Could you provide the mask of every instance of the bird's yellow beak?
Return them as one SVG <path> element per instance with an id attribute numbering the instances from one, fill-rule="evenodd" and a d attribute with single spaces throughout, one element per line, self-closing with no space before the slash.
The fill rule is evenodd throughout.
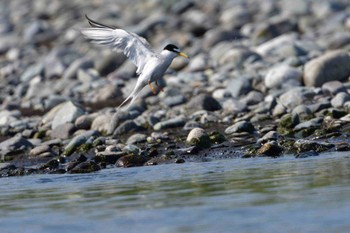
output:
<path id="1" fill-rule="evenodd" d="M 189 56 L 186 54 L 182 52 L 180 52 L 179 51 L 178 56 L 181 56 L 185 58 L 189 59 Z"/>

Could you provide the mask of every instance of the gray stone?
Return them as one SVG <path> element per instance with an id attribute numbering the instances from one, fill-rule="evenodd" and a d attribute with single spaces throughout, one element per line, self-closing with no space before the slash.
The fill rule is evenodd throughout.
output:
<path id="1" fill-rule="evenodd" d="M 225 112 L 228 112 L 232 114 L 237 114 L 243 112 L 247 110 L 247 106 L 246 103 L 243 102 L 238 100 L 232 99 L 227 99 L 223 104 L 223 108 Z"/>
<path id="2" fill-rule="evenodd" d="M 186 122 L 184 117 L 183 116 L 180 116 L 167 120 L 159 122 L 158 123 L 154 125 L 153 129 L 157 131 L 160 130 L 164 129 L 180 127 L 184 126 Z"/>
<path id="3" fill-rule="evenodd" d="M 307 106 L 303 105 L 300 105 L 296 107 L 292 110 L 292 114 L 294 114 L 298 115 L 299 119 L 302 121 L 308 119 L 310 119 L 312 116 L 312 112 Z"/>
<path id="4" fill-rule="evenodd" d="M 221 106 L 219 102 L 212 97 L 206 94 L 199 94 L 199 95 L 192 97 L 190 101 L 187 104 L 187 108 L 192 111 L 200 110 L 215 111 L 220 110 L 221 108 Z"/>
<path id="5" fill-rule="evenodd" d="M 303 81 L 306 86 L 313 86 L 320 87 L 325 83 L 331 81 L 343 81 L 347 79 L 350 75 L 350 55 L 345 51 L 332 51 L 312 60 L 305 64 L 304 71 Z"/>
<path id="6" fill-rule="evenodd" d="M 229 7 L 222 12 L 219 19 L 222 24 L 226 27 L 230 29 L 240 27 L 247 23 L 251 21 L 253 17 L 252 13 L 249 10 L 244 4 L 238 4 L 234 6 L 236 7 Z"/>
<path id="7" fill-rule="evenodd" d="M 220 28 L 215 28 L 208 31 L 204 34 L 203 43 L 204 47 L 206 48 L 210 48 L 216 44 L 223 41 L 229 41 L 241 38 L 241 34 L 240 36 L 238 33 L 231 30 L 224 30 Z"/>
<path id="8" fill-rule="evenodd" d="M 90 102 L 94 105 L 100 108 L 104 106 L 114 106 L 120 103 L 124 100 L 122 91 L 119 87 L 112 83 L 108 83 L 105 85 L 97 89 L 92 93 L 92 98 L 88 101 Z"/>
<path id="9" fill-rule="evenodd" d="M 109 135 L 113 134 L 113 133 L 117 127 L 120 123 L 126 120 L 131 119 L 130 112 L 127 112 L 119 110 L 120 111 L 115 112 L 113 115 L 108 128 L 107 133 Z"/>
<path id="10" fill-rule="evenodd" d="M 100 73 L 99 74 L 103 76 L 107 75 L 115 70 L 123 64 L 126 59 L 126 57 L 121 53 L 117 53 L 113 51 L 108 51 L 108 54 L 103 54 L 100 59 L 97 59 L 95 63 L 96 70 Z"/>
<path id="11" fill-rule="evenodd" d="M 323 118 L 317 117 L 319 118 L 315 118 L 308 121 L 297 124 L 294 128 L 295 131 L 297 131 L 305 129 L 315 129 L 320 127 L 323 121 Z"/>
<path id="12" fill-rule="evenodd" d="M 200 128 L 201 126 L 201 124 L 195 121 L 190 121 L 186 122 L 186 123 L 183 128 L 185 130 L 191 130 L 195 128 Z"/>
<path id="13" fill-rule="evenodd" d="M 221 88 L 220 89 L 216 89 L 212 94 L 212 97 L 219 100 L 228 98 L 232 97 L 230 92 L 225 89 Z"/>
<path id="14" fill-rule="evenodd" d="M 247 105 L 252 105 L 257 104 L 263 101 L 264 99 L 264 95 L 260 92 L 256 91 L 252 91 L 250 92 L 240 100 Z"/>
<path id="15" fill-rule="evenodd" d="M 66 68 L 62 61 L 61 61 L 60 57 L 58 57 L 56 52 L 53 52 L 49 54 L 44 61 L 44 74 L 46 79 L 61 78 Z"/>
<path id="16" fill-rule="evenodd" d="M 234 78 L 228 82 L 226 89 L 231 95 L 232 97 L 237 98 L 248 93 L 252 89 L 251 86 L 250 82 L 246 77 L 240 76 L 235 78 Z"/>
<path id="17" fill-rule="evenodd" d="M 257 141 L 259 143 L 265 143 L 269 141 L 276 141 L 279 137 L 280 135 L 275 131 L 270 131 L 268 132 Z"/>
<path id="18" fill-rule="evenodd" d="M 50 146 L 46 144 L 47 145 L 42 145 L 35 147 L 34 148 L 30 150 L 29 155 L 32 156 L 37 156 L 41 154 L 46 152 L 50 152 L 51 150 Z"/>
<path id="19" fill-rule="evenodd" d="M 350 101 L 350 95 L 344 92 L 339 92 L 341 93 L 336 94 L 336 96 L 332 98 L 331 103 L 332 106 L 336 108 L 340 108 L 344 107 L 345 102 Z"/>
<path id="20" fill-rule="evenodd" d="M 62 103 L 67 101 L 67 97 L 66 97 L 59 95 L 52 94 L 50 95 L 46 98 L 45 98 L 43 102 L 44 104 L 44 109 L 47 110 L 54 108 L 56 106 L 57 106 Z"/>
<path id="21" fill-rule="evenodd" d="M 283 151 L 283 147 L 282 147 L 275 141 L 270 141 L 268 142 L 267 142 L 260 147 L 257 152 L 258 155 L 261 156 L 276 157 L 281 156 L 281 155 Z"/>
<path id="22" fill-rule="evenodd" d="M 32 65 L 26 68 L 26 69 L 20 77 L 20 80 L 23 82 L 28 82 L 33 78 L 36 76 L 41 75 L 43 73 L 43 69 L 44 67 L 42 63 L 38 63 L 33 65 Z"/>
<path id="23" fill-rule="evenodd" d="M 92 161 L 84 161 L 86 162 L 82 162 L 75 166 L 70 170 L 69 169 L 69 173 L 75 174 L 80 173 L 88 173 L 95 172 L 101 170 L 101 167 L 99 165 Z"/>
<path id="24" fill-rule="evenodd" d="M 24 151 L 28 149 L 33 148 L 33 144 L 31 143 L 26 139 L 19 135 L 18 135 L 4 141 L 0 143 L 0 150 L 1 160 L 5 160 L 5 157 L 9 154 L 16 154 L 16 153 Z"/>
<path id="25" fill-rule="evenodd" d="M 85 70 L 91 68 L 93 68 L 93 61 L 90 59 L 84 58 L 80 58 L 82 59 L 79 59 L 70 64 L 70 65 L 65 71 L 63 74 L 63 78 L 64 80 L 68 80 L 77 78 L 77 77 L 78 70 L 82 69 Z"/>
<path id="26" fill-rule="evenodd" d="M 52 121 L 52 129 L 54 129 L 59 125 L 61 125 L 68 122 L 74 123 L 75 120 L 80 116 L 85 114 L 85 110 L 81 107 L 77 105 L 70 101 L 69 101 L 60 106 L 60 107 L 57 111 Z"/>
<path id="27" fill-rule="evenodd" d="M 246 121 L 241 121 L 232 125 L 225 129 L 225 134 L 230 134 L 244 132 L 253 133 L 255 129 L 253 125 L 250 122 Z"/>
<path id="28" fill-rule="evenodd" d="M 211 146 L 211 142 L 209 136 L 204 129 L 200 128 L 193 128 L 189 133 L 186 140 L 186 143 L 190 145 L 199 147 L 200 148 L 208 148 Z"/>
<path id="29" fill-rule="evenodd" d="M 113 137 L 117 137 L 116 136 L 132 132 L 134 132 L 138 131 L 142 128 L 136 124 L 133 120 L 126 120 L 126 121 L 119 125 L 115 130 L 113 134 Z"/>
<path id="30" fill-rule="evenodd" d="M 82 145 L 86 143 L 90 140 L 94 138 L 96 138 L 100 135 L 98 131 L 94 130 L 90 130 L 85 132 L 84 132 L 74 137 L 68 144 L 65 148 L 63 154 L 63 156 L 69 156 L 73 153 L 74 153 L 77 148 Z"/>
<path id="31" fill-rule="evenodd" d="M 147 138 L 147 135 L 138 133 L 137 133 L 135 134 L 134 134 L 128 138 L 127 143 L 128 144 L 135 144 L 139 143 L 146 142 Z"/>
<path id="32" fill-rule="evenodd" d="M 271 88 L 278 88 L 292 86 L 300 86 L 301 84 L 302 72 L 299 70 L 295 68 L 284 65 L 279 65 L 279 66 L 271 68 L 267 73 L 264 80 L 266 87 Z"/>
<path id="33" fill-rule="evenodd" d="M 322 85 L 322 89 L 325 94 L 331 95 L 335 95 L 341 92 L 345 92 L 347 91 L 345 87 L 341 82 L 337 81 L 329 81 L 331 82 L 327 82 Z"/>
<path id="34" fill-rule="evenodd" d="M 175 96 L 171 96 L 167 97 L 163 100 L 164 104 L 165 104 L 169 107 L 171 107 L 183 104 L 184 103 L 187 101 L 185 97 L 182 95 L 177 95 Z"/>
<path id="35" fill-rule="evenodd" d="M 112 115 L 108 114 L 101 114 L 94 118 L 91 125 L 91 129 L 96 130 L 100 132 L 106 133 L 109 129 L 110 124 L 112 117 Z"/>
<path id="36" fill-rule="evenodd" d="M 278 103 L 288 109 L 293 109 L 299 105 L 304 103 L 304 101 L 308 98 L 310 93 L 305 89 L 303 88 L 295 88 L 288 90 L 288 91 L 280 96 L 278 100 Z"/>
<path id="37" fill-rule="evenodd" d="M 256 49 L 256 50 L 261 56 L 265 58 L 266 57 L 270 58 L 277 57 L 277 58 L 295 56 L 305 55 L 305 53 L 303 49 L 298 45 L 297 40 L 297 35 L 295 34 L 283 34 L 259 45 Z"/>
<path id="38" fill-rule="evenodd" d="M 284 12 L 288 15 L 298 16 L 305 15 L 309 14 L 311 10 L 311 6 L 309 1 L 301 0 L 292 0 L 294 1 L 287 0 L 283 0 L 282 3 L 282 8 Z"/>
<path id="39" fill-rule="evenodd" d="M 171 11 L 176 14 L 181 14 L 185 12 L 189 9 L 195 5 L 193 1 L 189 0 L 179 0 L 181 1 L 176 1 L 171 7 Z"/>
<path id="40" fill-rule="evenodd" d="M 83 70 L 85 69 L 79 69 L 77 72 L 77 79 L 83 83 L 84 84 L 88 85 L 92 85 L 92 81 L 93 82 L 99 79 L 100 77 L 97 71 L 94 69 L 88 68 L 90 69 Z"/>
<path id="41" fill-rule="evenodd" d="M 209 68 L 209 58 L 207 54 L 201 53 L 200 54 L 192 58 L 191 57 L 191 61 L 188 66 L 188 69 L 193 72 L 202 71 L 203 71 Z"/>
<path id="42" fill-rule="evenodd" d="M 59 125 L 52 130 L 50 135 L 51 137 L 52 138 L 67 139 L 71 136 L 72 136 L 76 129 L 73 123 L 68 122 L 60 125 Z"/>
<path id="43" fill-rule="evenodd" d="M 253 61 L 261 60 L 261 56 L 255 52 L 245 47 L 235 47 L 222 54 L 224 55 L 220 58 L 219 63 L 221 65 L 229 64 L 235 67 L 242 67 L 245 61 L 249 59 L 250 62 L 255 62 Z"/>
<path id="44" fill-rule="evenodd" d="M 77 129 L 83 129 L 87 130 L 91 128 L 92 123 L 94 120 L 96 116 L 91 114 L 89 115 L 82 115 L 80 116 L 76 119 L 74 124 Z"/>

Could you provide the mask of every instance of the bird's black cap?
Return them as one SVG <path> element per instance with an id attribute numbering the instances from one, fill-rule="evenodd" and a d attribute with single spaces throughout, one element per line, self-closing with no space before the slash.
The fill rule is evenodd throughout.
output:
<path id="1" fill-rule="evenodd" d="M 179 53 L 180 51 L 180 49 L 176 46 L 172 44 L 169 44 L 165 46 L 164 49 L 165 50 L 171 51 L 172 52 Z"/>

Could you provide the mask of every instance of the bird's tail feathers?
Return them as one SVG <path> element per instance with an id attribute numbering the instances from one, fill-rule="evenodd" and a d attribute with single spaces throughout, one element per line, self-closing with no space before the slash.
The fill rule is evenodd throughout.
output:
<path id="1" fill-rule="evenodd" d="M 133 104 L 136 99 L 138 95 L 141 91 L 143 89 L 144 85 L 139 85 L 141 84 L 137 83 L 134 89 L 130 95 L 118 106 L 117 111 L 126 104 L 128 103 L 128 105 L 126 109 L 127 109 Z"/>

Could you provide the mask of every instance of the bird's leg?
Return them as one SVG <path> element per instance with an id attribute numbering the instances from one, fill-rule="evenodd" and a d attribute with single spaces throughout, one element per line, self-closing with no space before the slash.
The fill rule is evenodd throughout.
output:
<path id="1" fill-rule="evenodd" d="M 157 93 L 156 91 L 150 82 L 148 82 L 148 84 L 152 91 L 155 96 Z"/>
<path id="2" fill-rule="evenodd" d="M 155 82 L 157 86 L 160 90 L 162 92 L 164 92 L 164 89 L 160 86 L 159 85 L 157 81 L 155 81 Z"/>

